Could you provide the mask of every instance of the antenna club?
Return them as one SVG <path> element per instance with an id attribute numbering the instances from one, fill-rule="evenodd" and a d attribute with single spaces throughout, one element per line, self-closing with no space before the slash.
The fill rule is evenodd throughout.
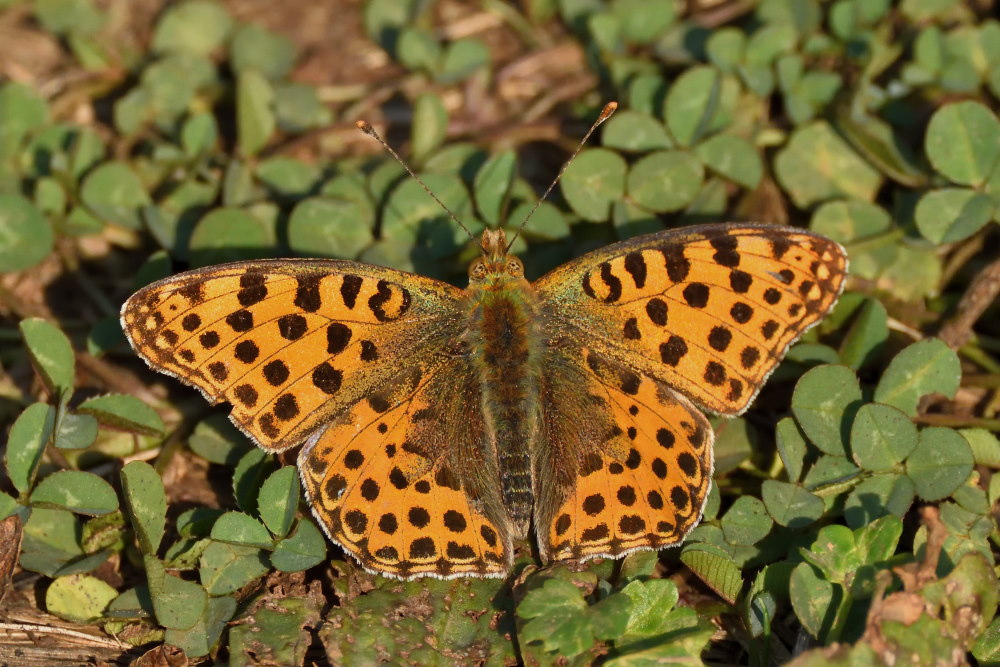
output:
<path id="1" fill-rule="evenodd" d="M 617 101 L 611 101 L 604 106 L 599 116 L 586 133 L 575 150 L 569 158 L 563 165 L 555 178 L 522 222 L 506 248 L 508 252 L 528 221 L 534 214 L 542 202 L 546 199 L 572 162 L 580 152 L 594 131 L 609 117 L 614 113 L 618 106 Z"/>
<path id="2" fill-rule="evenodd" d="M 363 120 L 358 120 L 355 124 L 358 129 L 367 134 L 371 135 L 373 131 L 372 127 L 367 121 Z"/>

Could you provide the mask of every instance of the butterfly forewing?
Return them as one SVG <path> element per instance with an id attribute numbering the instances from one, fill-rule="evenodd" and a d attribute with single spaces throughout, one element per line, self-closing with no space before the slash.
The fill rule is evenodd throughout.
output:
<path id="1" fill-rule="evenodd" d="M 150 365 L 196 386 L 213 402 L 225 400 L 233 404 L 232 421 L 263 448 L 276 452 L 299 443 L 346 406 L 375 390 L 402 365 L 410 365 L 418 358 L 433 354 L 461 331 L 460 290 L 443 283 L 396 271 L 349 262 L 314 260 L 276 260 L 227 264 L 189 272 L 147 286 L 131 297 L 122 308 L 122 323 L 132 345 Z"/>
<path id="2" fill-rule="evenodd" d="M 761 225 L 713 225 L 652 234 L 603 248 L 559 267 L 536 283 L 553 337 L 581 338 L 593 349 L 659 379 L 702 406 L 721 414 L 738 414 L 746 408 L 793 341 L 828 312 L 840 294 L 846 273 L 846 254 L 837 243 L 802 230 Z"/>

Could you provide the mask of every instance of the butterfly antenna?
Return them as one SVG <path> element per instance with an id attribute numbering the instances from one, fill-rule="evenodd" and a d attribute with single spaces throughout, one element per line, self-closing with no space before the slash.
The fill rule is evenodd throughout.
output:
<path id="1" fill-rule="evenodd" d="M 567 169 L 577 156 L 587 142 L 594 131 L 616 111 L 618 103 L 613 100 L 604 106 L 599 116 L 584 136 L 573 153 L 563 165 L 554 179 L 522 222 L 506 248 L 508 252 L 527 223 L 536 211 L 540 205 L 548 196 L 556 185 L 561 179 Z"/>
<path id="2" fill-rule="evenodd" d="M 466 232 L 473 241 L 476 240 L 474 236 L 462 222 L 425 184 L 420 178 L 396 152 L 378 133 L 368 121 L 360 120 L 355 123 L 357 128 L 377 141 L 385 148 L 408 173 L 434 200 L 451 218 L 455 222 Z"/>

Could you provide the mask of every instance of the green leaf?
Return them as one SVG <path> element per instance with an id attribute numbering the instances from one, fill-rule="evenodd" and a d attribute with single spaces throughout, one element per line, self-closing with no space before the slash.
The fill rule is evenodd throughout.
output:
<path id="1" fill-rule="evenodd" d="M 756 189 L 762 177 L 763 171 L 763 162 L 755 147 L 746 140 L 736 136 L 727 134 L 719 134 L 697 145 L 695 152 L 707 167 L 725 178 L 751 190 Z"/>
<path id="2" fill-rule="evenodd" d="M 667 620 L 678 601 L 679 597 L 676 585 L 672 581 L 664 579 L 653 579 L 646 581 L 632 581 L 622 589 L 621 593 L 629 597 L 632 603 L 632 611 L 629 617 L 627 627 L 618 642 L 636 641 L 640 639 L 653 638 L 666 632 L 669 627 Z"/>
<path id="3" fill-rule="evenodd" d="M 811 466 L 802 482 L 805 489 L 816 490 L 829 485 L 836 485 L 850 481 L 858 475 L 859 469 L 845 456 L 823 455 Z"/>
<path id="4" fill-rule="evenodd" d="M 567 580 L 549 579 L 539 588 L 528 592 L 517 608 L 517 615 L 527 620 L 519 634 L 523 642 L 540 642 L 545 650 L 569 657 L 577 656 L 593 646 L 595 641 L 585 613 L 587 606 L 578 588 Z"/>
<path id="5" fill-rule="evenodd" d="M 886 309 L 877 299 L 867 299 L 841 343 L 839 356 L 843 363 L 854 370 L 869 365 L 877 359 L 889 337 L 888 316 Z"/>
<path id="6" fill-rule="evenodd" d="M 70 470 L 60 470 L 46 477 L 36 486 L 30 497 L 30 503 L 38 505 L 65 509 L 75 513 L 96 516 L 104 515 L 117 510 L 119 506 L 117 495 L 112 487 L 105 480 L 89 472 Z"/>
<path id="7" fill-rule="evenodd" d="M 209 597 L 202 614 L 192 627 L 185 630 L 167 629 L 164 638 L 166 643 L 181 649 L 187 657 L 198 657 L 208 655 L 218 642 L 229 621 L 234 615 L 237 609 L 237 601 L 231 597 Z"/>
<path id="8" fill-rule="evenodd" d="M 333 122 L 333 116 L 331 110 L 327 107 L 320 97 L 318 88 L 307 84 L 288 81 L 281 81 L 274 84 L 275 100 L 275 111 L 278 127 L 287 132 L 300 133 L 308 130 L 327 126 Z"/>
<path id="9" fill-rule="evenodd" d="M 620 150 L 636 152 L 646 152 L 656 150 L 673 148 L 672 142 L 663 124 L 654 118 L 650 114 L 630 109 L 624 109 L 615 113 L 602 127 L 601 140 L 603 146 Z"/>
<path id="10" fill-rule="evenodd" d="M 795 529 L 806 527 L 821 517 L 824 511 L 824 504 L 821 498 L 807 491 L 798 485 L 772 480 L 765 480 L 762 485 L 762 500 L 770 516 L 780 525 Z"/>
<path id="11" fill-rule="evenodd" d="M 146 554 L 143 559 L 151 598 L 157 622 L 165 628 L 183 630 L 195 625 L 204 612 L 209 598 L 204 587 L 166 573 L 164 566 L 155 556 Z"/>
<path id="12" fill-rule="evenodd" d="M 917 227 L 924 237 L 936 244 L 951 243 L 964 240 L 979 231 L 995 216 L 995 205 L 992 197 L 964 188 L 946 188 L 930 191 L 923 195 L 917 205 L 914 216 Z"/>
<path id="13" fill-rule="evenodd" d="M 700 162 L 689 153 L 678 151 L 659 151 L 643 157 L 630 168 L 627 180 L 627 192 L 631 199 L 641 207 L 660 213 L 679 210 L 691 203 L 698 194 L 704 177 L 703 168 Z"/>
<path id="14" fill-rule="evenodd" d="M 254 664 L 283 665 L 302 665 L 309 662 L 307 656 L 315 636 L 311 629 L 325 627 L 325 620 L 321 614 L 323 604 L 311 596 L 277 598 L 256 609 L 246 622 L 228 628 L 228 654 L 235 656 L 247 656 L 247 662 L 232 661 L 233 666 L 249 664 L 251 657 Z M 396 639 L 412 650 L 404 650 L 408 659 L 433 664 L 436 652 L 425 644 L 410 644 L 406 642 L 415 626 L 404 619 L 389 629 L 374 621 L 377 611 L 353 608 L 334 622 L 339 626 L 334 632 L 332 625 L 320 630 L 320 641 L 336 653 L 341 664 L 364 664 L 370 662 L 372 647 L 376 645 L 385 650 L 385 655 L 401 655 Z M 433 632 L 443 646 L 448 646 L 457 654 L 466 654 L 460 641 L 473 642 L 480 637 L 466 635 L 468 625 L 459 621 L 457 629 L 454 624 L 438 621 L 436 614 L 426 631 Z M 405 593 L 397 593 L 390 602 L 376 590 L 375 595 L 382 604 L 394 604 L 396 600 L 413 599 Z M 454 605 L 454 598 L 448 598 L 452 608 L 449 618 L 457 618 L 464 610 L 464 605 Z M 433 597 L 429 602 L 435 610 L 440 608 Z M 490 646 L 484 652 L 493 654 Z M 476 642 L 476 648 L 484 646 Z"/>
<path id="15" fill-rule="evenodd" d="M 109 550 L 102 550 L 92 555 L 85 554 L 80 544 L 82 529 L 80 521 L 69 511 L 36 507 L 32 507 L 30 515 L 25 524 L 21 549 L 20 563 L 22 568 L 52 577 L 88 572 L 96 568 L 106 561 L 109 554 Z"/>
<path id="16" fill-rule="evenodd" d="M 257 502 L 259 490 L 262 484 L 275 468 L 274 459 L 261 449 L 254 447 L 247 450 L 237 463 L 233 473 L 233 490 L 237 504 L 244 512 L 251 514 L 257 512 Z"/>
<path id="17" fill-rule="evenodd" d="M 349 199 L 323 196 L 308 198 L 298 203 L 292 212 L 288 225 L 288 244 L 292 251 L 303 256 L 323 256 L 347 259 L 355 258 L 374 241 L 375 212 L 371 204 Z"/>
<path id="18" fill-rule="evenodd" d="M 279 197 L 296 199 L 307 196 L 315 187 L 321 176 L 320 170 L 316 165 L 310 164 L 294 158 L 276 157 L 258 163 L 256 177 Z"/>
<path id="19" fill-rule="evenodd" d="M 929 427 L 921 432 L 917 446 L 906 461 L 906 473 L 913 482 L 918 495 L 925 500 L 933 502 L 948 497 L 965 482 L 973 470 L 974 458 L 970 447 L 965 439 L 951 428 Z"/>
<path id="20" fill-rule="evenodd" d="M 217 74 L 213 65 L 209 59 L 188 54 L 175 54 L 162 59 L 150 65 L 143 70 L 141 80 L 142 90 L 146 93 L 147 111 L 160 124 L 172 123 L 190 108 L 200 88 L 206 88 L 217 83 Z M 174 150 L 164 147 L 160 150 Z"/>
<path id="21" fill-rule="evenodd" d="M 100 30 L 105 21 L 104 15 L 94 6 L 90 0 L 37 0 L 34 4 L 34 15 L 45 31 L 60 34 L 68 34 L 81 36 L 93 34 Z"/>
<path id="22" fill-rule="evenodd" d="M 771 530 L 773 526 L 772 518 L 768 514 L 764 503 L 751 496 L 740 496 L 722 518 L 720 524 L 727 542 L 734 545 L 754 545 L 766 536 Z"/>
<path id="23" fill-rule="evenodd" d="M 180 133 L 180 144 L 187 155 L 194 157 L 208 153 L 215 147 L 218 140 L 219 129 L 214 116 L 210 113 L 200 112 L 190 116 L 185 120 Z"/>
<path id="24" fill-rule="evenodd" d="M 271 564 L 276 569 L 285 572 L 296 572 L 305 570 L 322 562 L 326 559 L 327 549 L 326 539 L 312 521 L 304 519 L 299 521 L 295 531 L 289 536 L 279 541 L 270 555 Z"/>
<path id="25" fill-rule="evenodd" d="M 729 554 L 719 547 L 712 544 L 688 541 L 681 552 L 680 559 L 688 567 L 707 585 L 724 599 L 732 604 L 738 599 L 743 585 L 742 575 L 737 564 Z"/>
<path id="26" fill-rule="evenodd" d="M 47 125 L 50 121 L 48 108 L 44 99 L 30 86 L 10 81 L 0 84 L 0 161 L 16 153 L 20 148 L 23 139 L 36 129 Z"/>
<path id="27" fill-rule="evenodd" d="M 142 225 L 141 210 L 152 202 L 142 181 L 127 163 L 111 161 L 101 164 L 87 175 L 81 186 L 80 195 L 83 202 L 95 216 L 110 223 L 131 229 L 139 229 Z"/>
<path id="28" fill-rule="evenodd" d="M 624 240 L 640 234 L 651 233 L 663 230 L 663 224 L 655 213 L 637 205 L 628 200 L 613 203 L 612 214 L 612 222 L 616 230 L 618 239 Z"/>
<path id="29" fill-rule="evenodd" d="M 1000 160 L 1000 122 L 986 106 L 974 101 L 964 101 L 947 105 L 936 111 L 929 122 L 925 139 L 925 150 L 934 168 L 955 183 L 972 186 L 982 185 Z"/>
<path id="30" fill-rule="evenodd" d="M 488 48 L 481 40 L 473 38 L 464 38 L 456 40 L 446 47 L 440 66 L 434 79 L 438 82 L 445 85 L 455 83 L 471 75 L 476 71 L 487 66 L 490 61 L 490 53 Z"/>
<path id="31" fill-rule="evenodd" d="M 261 548 L 271 548 L 273 540 L 269 532 L 259 521 L 248 515 L 240 512 L 230 511 L 218 518 L 212 528 L 211 536 L 213 540 L 241 545 L 246 545 Z"/>
<path id="32" fill-rule="evenodd" d="M 1000 617 L 994 617 L 985 631 L 977 639 L 971 650 L 972 654 L 977 660 L 979 664 L 987 664 L 1000 662 Z"/>
<path id="33" fill-rule="evenodd" d="M 4 457 L 7 474 L 15 488 L 22 494 L 30 490 L 37 468 L 45 449 L 53 434 L 56 412 L 54 408 L 43 403 L 34 403 L 26 408 L 16 419 L 10 430 L 4 453 Z"/>
<path id="34" fill-rule="evenodd" d="M 95 397 L 84 402 L 77 408 L 78 412 L 94 416 L 103 425 L 109 427 L 143 435 L 162 435 L 165 428 L 161 418 L 153 409 L 138 399 L 128 395 L 110 394 L 103 396 Z"/>
<path id="35" fill-rule="evenodd" d="M 276 232 L 274 224 L 242 209 L 222 207 L 213 209 L 198 222 L 190 238 L 190 260 L 192 265 L 197 267 L 208 266 L 219 263 L 268 257 L 273 253 L 272 249 L 276 242 Z"/>
<path id="36" fill-rule="evenodd" d="M 912 505 L 915 494 L 914 484 L 907 475 L 892 473 L 872 475 L 853 488 L 844 503 L 844 517 L 848 526 L 856 529 L 867 525 L 878 518 L 889 515 L 903 517 Z"/>
<path id="37" fill-rule="evenodd" d="M 42 573 L 49 577 L 63 576 L 88 572 L 97 568 L 107 560 L 112 550 L 105 548 L 91 554 L 84 553 L 80 543 L 83 527 L 78 518 L 68 511 L 34 506 L 30 509 L 30 515 L 24 529 L 20 560 L 21 566 L 25 569 Z"/>
<path id="38" fill-rule="evenodd" d="M 732 26 L 724 26 L 712 31 L 706 43 L 705 48 L 708 60 L 722 71 L 728 73 L 733 73 L 743 59 L 746 46 L 746 34 L 741 30 Z"/>
<path id="39" fill-rule="evenodd" d="M 54 445 L 58 448 L 67 450 L 84 449 L 93 444 L 98 434 L 98 421 L 89 415 L 82 415 L 70 413 L 64 413 L 60 419 L 54 441 Z"/>
<path id="40" fill-rule="evenodd" d="M 114 588 L 96 577 L 79 574 L 55 578 L 46 589 L 45 602 L 46 611 L 67 620 L 79 623 L 90 623 L 100 618 L 108 604 L 119 595 Z"/>
<path id="41" fill-rule="evenodd" d="M 194 431 L 188 439 L 188 444 L 192 451 L 212 463 L 234 467 L 240 459 L 251 447 L 246 438 L 229 420 L 226 416 L 219 414 L 214 414 L 201 421 L 195 426 Z"/>
<path id="42" fill-rule="evenodd" d="M 928 176 L 907 147 L 907 139 L 893 126 L 875 117 L 858 113 L 852 109 L 849 113 L 846 108 L 836 116 L 836 126 L 840 133 L 874 166 L 889 178 L 906 187 L 917 188 L 925 186 Z"/>
<path id="43" fill-rule="evenodd" d="M 879 282 L 891 290 L 895 297 L 906 301 L 910 301 L 930 296 L 939 292 L 942 273 L 942 260 L 931 248 L 920 248 L 896 244 L 895 253 L 888 267 L 882 268 Z"/>
<path id="44" fill-rule="evenodd" d="M 865 201 L 873 200 L 882 183 L 881 175 L 857 155 L 825 122 L 817 121 L 795 131 L 784 148 L 778 153 L 774 164 L 778 180 L 799 208 L 808 208 L 814 204 L 837 197 L 847 197 Z"/>
<path id="45" fill-rule="evenodd" d="M 636 75 L 628 83 L 628 89 L 626 109 L 620 110 L 605 123 L 605 128 L 621 114 L 635 111 L 654 118 L 662 117 L 662 105 L 668 86 L 666 80 L 657 73 L 651 72 Z M 673 146 L 669 145 L 655 148 L 668 148 Z"/>
<path id="46" fill-rule="evenodd" d="M 267 143 L 274 131 L 276 123 L 272 106 L 274 94 L 270 84 L 262 74 L 255 70 L 249 69 L 240 72 L 237 79 L 236 99 L 238 140 L 238 145 L 242 156 L 249 157 L 258 153 Z"/>
<path id="47" fill-rule="evenodd" d="M 49 392 L 59 401 L 74 387 L 75 367 L 75 356 L 71 345 L 65 334 L 54 325 L 40 318 L 30 318 L 21 321 L 19 327 L 34 366 Z"/>
<path id="48" fill-rule="evenodd" d="M 852 458 L 863 469 L 877 472 L 891 470 L 905 459 L 917 445 L 918 435 L 916 427 L 904 413 L 893 407 L 876 403 L 869 403 L 860 407 L 852 424 L 850 437 Z"/>
<path id="49" fill-rule="evenodd" d="M 787 472 L 789 480 L 793 482 L 798 481 L 801 477 L 805 456 L 807 452 L 807 443 L 803 434 L 793 418 L 785 417 L 778 422 L 776 429 L 776 444 L 778 453 Z"/>
<path id="50" fill-rule="evenodd" d="M 146 554 L 155 555 L 164 536 L 167 507 L 167 501 L 163 481 L 151 465 L 141 461 L 131 461 L 121 469 L 122 483 L 127 509 L 141 549 Z"/>
<path id="51" fill-rule="evenodd" d="M 622 594 L 613 594 L 588 608 L 588 617 L 593 635 L 599 640 L 610 640 L 619 637 L 625 630 L 629 622 L 632 602 L 630 597 Z"/>
<path id="52" fill-rule="evenodd" d="M 0 194 L 0 273 L 12 273 L 26 270 L 36 265 L 48 256 L 54 246 L 54 234 L 48 218 L 30 201 L 18 195 L 10 194 Z"/>
<path id="53" fill-rule="evenodd" d="M 860 556 L 861 561 L 867 563 L 881 563 L 892 558 L 896 551 L 904 526 L 901 517 L 882 517 L 854 530 L 856 549 Z"/>
<path id="54" fill-rule="evenodd" d="M 735 469 L 752 455 L 753 447 L 752 441 L 756 439 L 756 435 L 747 421 L 740 416 L 732 419 L 728 419 L 718 425 L 714 446 L 715 452 L 715 470 L 718 475 Z"/>
<path id="55" fill-rule="evenodd" d="M 800 563 L 793 570 L 789 585 L 790 598 L 797 617 L 807 631 L 814 637 L 822 641 L 830 630 L 837 605 L 843 595 L 842 589 L 823 579 L 809 563 Z"/>
<path id="56" fill-rule="evenodd" d="M 436 69 L 442 57 L 443 49 L 441 45 L 432 34 L 425 30 L 415 26 L 405 26 L 400 33 L 396 49 L 396 54 L 401 64 L 410 69 L 419 69 L 430 72 Z"/>
<path id="57" fill-rule="evenodd" d="M 676 18 L 676 5 L 670 0 L 614 0 L 611 4 L 611 11 L 619 19 L 622 35 L 629 44 L 647 44 L 653 41 L 673 24 Z"/>
<path id="58" fill-rule="evenodd" d="M 259 514 L 264 523 L 273 535 L 280 537 L 286 536 L 294 520 L 298 506 L 300 485 L 295 466 L 283 466 L 269 476 L 261 486 L 258 501 Z"/>
<path id="59" fill-rule="evenodd" d="M 708 65 L 689 68 L 675 80 L 667 95 L 665 109 L 665 121 L 672 135 L 681 146 L 690 146 L 698 142 L 710 129 L 714 129 L 713 123 L 718 112 L 721 92 L 722 79 L 718 71 Z"/>
<path id="60" fill-rule="evenodd" d="M 506 151 L 493 156 L 482 165 L 476 174 L 473 186 L 473 193 L 478 211 L 484 221 L 494 226 L 499 224 L 503 207 L 505 203 L 512 185 L 516 166 L 516 154 L 512 151 Z"/>
<path id="61" fill-rule="evenodd" d="M 976 464 L 993 468 L 1000 468 L 1000 440 L 994 435 L 985 429 L 979 428 L 969 428 L 958 431 L 969 444 L 974 454 Z"/>
<path id="62" fill-rule="evenodd" d="M 527 219 L 521 234 L 527 238 L 547 241 L 565 239 L 570 233 L 570 228 L 562 211 L 556 206 L 548 202 L 542 202 L 534 212 L 531 218 L 526 218 L 534 207 L 534 203 L 525 202 L 513 209 L 507 217 L 507 227 L 516 228 Z"/>
<path id="63" fill-rule="evenodd" d="M 267 574 L 269 570 L 266 560 L 265 552 L 252 546 L 231 544 L 213 541 L 202 553 L 200 561 L 199 577 L 206 590 L 213 595 L 227 595 L 235 592 L 252 581 Z"/>
<path id="64" fill-rule="evenodd" d="M 230 62 L 233 70 L 238 74 L 253 70 L 271 80 L 276 80 L 287 76 L 293 67 L 296 53 L 295 44 L 287 37 L 267 30 L 256 24 L 248 23 L 239 27 L 233 35 L 230 46 Z"/>
<path id="65" fill-rule="evenodd" d="M 155 52 L 188 53 L 199 55 L 208 55 L 221 46 L 226 39 L 234 21 L 222 6 L 214 2 L 199 0 L 192 0 L 168 7 L 158 21 L 153 36 L 152 47 Z"/>
<path id="66" fill-rule="evenodd" d="M 607 220 L 610 214 L 612 204 L 622 199 L 625 192 L 627 165 L 624 159 L 615 152 L 603 149 L 584 149 L 567 169 L 560 183 L 561 192 L 572 209 L 585 220 L 599 222 Z"/>
<path id="67" fill-rule="evenodd" d="M 798 423 L 808 438 L 825 453 L 837 455 L 846 455 L 851 423 L 862 399 L 861 390 L 856 376 L 849 368 L 837 365 L 825 365 L 813 368 L 806 372 L 797 383 L 792 398 L 792 411 Z"/>
<path id="68" fill-rule="evenodd" d="M 823 204 L 817 209 L 810 224 L 811 229 L 841 243 L 851 243 L 859 240 L 874 239 L 889 232 L 893 226 L 892 219 L 888 212 L 876 204 L 856 201 L 832 201 Z M 892 263 L 898 253 L 898 246 L 893 243 L 881 243 L 867 249 L 851 253 L 850 262 L 850 273 L 873 280 L 881 274 L 885 266 Z"/>
<path id="69" fill-rule="evenodd" d="M 414 102 L 412 128 L 412 152 L 414 161 L 421 164 L 433 151 L 440 147 L 447 134 L 448 120 L 448 114 L 441 97 L 433 93 L 423 93 Z"/>
<path id="70" fill-rule="evenodd" d="M 874 394 L 874 401 L 897 407 L 909 416 L 916 416 L 919 399 L 925 395 L 935 393 L 951 398 L 956 394 L 961 376 L 961 370 L 957 355 L 941 339 L 931 338 L 910 345 L 892 359 L 879 381 Z"/>
<path id="71" fill-rule="evenodd" d="M 432 260 L 454 255 L 469 240 L 466 235 L 414 179 L 405 179 L 391 192 L 382 213 L 382 237 L 401 242 L 406 242 L 411 246 L 407 254 L 412 255 L 412 245 L 417 244 Z M 448 174 L 427 173 L 420 175 L 425 183 L 452 212 L 469 226 L 472 221 L 468 219 L 472 206 L 472 200 L 462 179 L 456 175 Z"/>
<path id="72" fill-rule="evenodd" d="M 104 613 L 105 617 L 110 619 L 121 618 L 132 619 L 149 618 L 153 617 L 153 600 L 149 596 L 149 588 L 143 585 L 127 589 L 110 603 Z"/>
<path id="73" fill-rule="evenodd" d="M 0 521 L 5 519 L 14 514 L 14 512 L 18 510 L 19 505 L 15 499 L 6 493 L 0 491 Z"/>

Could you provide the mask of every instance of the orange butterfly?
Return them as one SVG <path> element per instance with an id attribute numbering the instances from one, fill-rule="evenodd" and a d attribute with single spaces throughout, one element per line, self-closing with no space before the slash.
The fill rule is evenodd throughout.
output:
<path id="1" fill-rule="evenodd" d="M 275 453 L 304 442 L 298 465 L 312 511 L 328 535 L 370 571 L 394 577 L 505 576 L 512 563 L 514 538 L 527 538 L 532 524 L 543 559 L 610 557 L 677 544 L 699 520 L 711 482 L 713 431 L 698 406 L 729 416 L 745 410 L 793 341 L 828 312 L 843 288 L 847 263 L 845 251 L 829 239 L 793 228 L 734 224 L 701 226 L 646 235 L 590 252 L 529 284 L 502 231 L 486 231 L 466 290 L 418 275 L 350 261 L 300 259 L 238 262 L 184 273 L 142 288 L 122 306 L 122 324 L 133 347 L 151 366 L 199 388 L 210 401 L 232 403 L 231 420 L 263 449 Z"/>

